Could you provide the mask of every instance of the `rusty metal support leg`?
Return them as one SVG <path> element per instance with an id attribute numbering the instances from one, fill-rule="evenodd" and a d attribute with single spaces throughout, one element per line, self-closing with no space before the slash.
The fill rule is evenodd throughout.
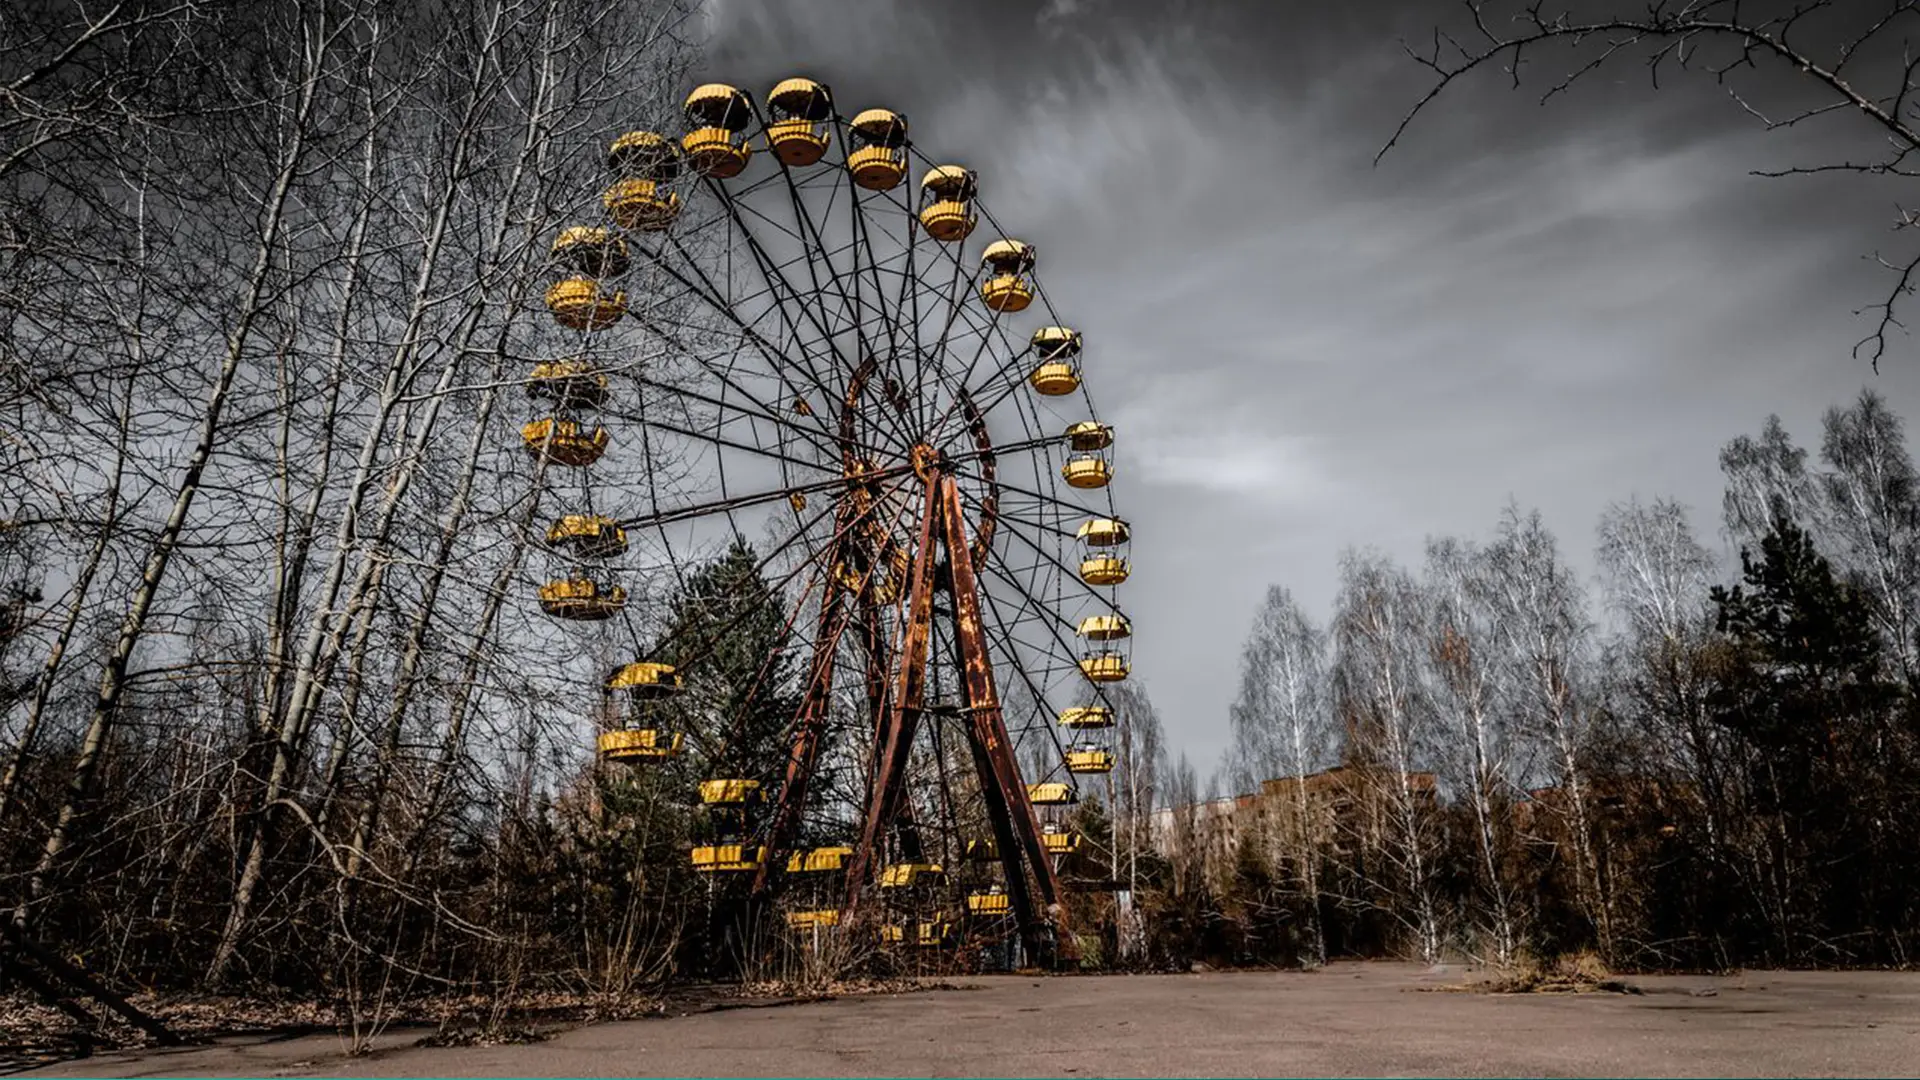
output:
<path id="1" fill-rule="evenodd" d="M 937 481 L 937 495 L 943 511 L 945 545 L 950 560 L 954 618 L 971 733 L 989 767 L 981 777 L 982 786 L 996 788 L 1030 865 L 1037 890 L 1056 932 L 1059 954 L 1065 960 L 1077 959 L 1056 874 L 1042 840 L 1039 824 L 1013 754 L 996 689 L 975 574 L 957 484 L 947 475 Z M 1018 852 L 1004 849 L 1001 854 L 1010 881 L 1020 873 Z M 1023 927 L 1023 933 L 1036 936 L 1037 930 Z"/>
<path id="2" fill-rule="evenodd" d="M 771 821 L 766 855 L 755 872 L 751 895 L 757 898 L 764 894 L 772 865 L 785 857 L 804 810 L 806 796 L 815 765 L 831 699 L 831 690 L 839 641 L 847 621 L 843 616 L 843 594 L 833 579 L 832 564 L 834 553 L 830 551 L 822 579 L 824 591 L 809 676 L 799 713 L 778 802 Z"/>
<path id="3" fill-rule="evenodd" d="M 1035 957 L 1044 953 L 1040 922 L 1036 919 L 1020 839 L 1015 830 L 1010 812 L 997 784 L 993 780 L 993 766 L 984 746 L 976 735 L 970 720 L 967 727 L 967 739 L 980 781 L 981 794 L 987 808 L 997 853 L 1002 863 L 1004 880 L 1012 907 L 1028 956 Z"/>
<path id="4" fill-rule="evenodd" d="M 848 892 L 842 922 L 851 923 L 867 878 L 875 852 L 884 841 L 885 831 L 897 815 L 904 796 L 906 768 L 922 705 L 931 632 L 933 580 L 933 546 L 936 540 L 936 523 L 941 511 L 937 486 L 929 482 L 925 511 L 919 525 L 912 575 L 906 636 L 899 659 L 899 675 L 884 727 L 876 741 L 872 783 L 861 835 L 848 866 Z"/>

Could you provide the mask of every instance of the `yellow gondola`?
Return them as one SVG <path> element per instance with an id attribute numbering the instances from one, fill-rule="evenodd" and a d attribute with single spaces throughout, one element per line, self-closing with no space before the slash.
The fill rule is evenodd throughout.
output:
<path id="1" fill-rule="evenodd" d="M 628 309 L 625 291 L 605 288 L 596 279 L 576 276 L 566 278 L 552 285 L 545 294 L 545 301 L 556 322 L 567 329 L 587 331 L 602 330 L 615 325 Z"/>
<path id="2" fill-rule="evenodd" d="M 566 515 L 550 525 L 546 537 L 548 545 L 557 548 L 568 549 L 582 558 L 612 558 L 627 551 L 628 543 L 624 529 L 611 518 L 600 515 Z"/>
<path id="3" fill-rule="evenodd" d="M 699 873 L 756 871 L 765 857 L 765 847 L 738 843 L 696 846 L 692 849 L 691 858 L 693 869 Z"/>
<path id="4" fill-rule="evenodd" d="M 1106 487 L 1113 477 L 1113 468 L 1109 462 L 1100 457 L 1087 456 L 1070 458 L 1063 466 L 1061 472 L 1063 477 L 1070 486 L 1083 489 L 1096 489 Z"/>
<path id="5" fill-rule="evenodd" d="M 1077 800 L 1077 794 L 1070 784 L 1055 781 L 1032 784 L 1028 786 L 1029 801 L 1035 805 L 1073 805 Z"/>
<path id="6" fill-rule="evenodd" d="M 569 578 L 549 582 L 539 587 L 538 596 L 543 610 L 551 616 L 578 621 L 600 621 L 611 617 L 625 607 L 627 596 L 623 587 L 616 585 L 603 586 L 593 580 L 584 578 Z"/>
<path id="7" fill-rule="evenodd" d="M 942 865 L 929 863 L 903 863 L 888 865 L 883 869 L 879 883 L 881 888 L 905 888 L 938 885 L 944 882 L 945 874 Z"/>
<path id="8" fill-rule="evenodd" d="M 903 117 L 884 109 L 868 109 L 855 116 L 849 126 L 854 147 L 848 155 L 846 165 L 857 185 L 868 190 L 884 191 L 897 186 L 905 176 L 906 160 L 907 124 Z"/>
<path id="9" fill-rule="evenodd" d="M 972 202 L 978 192 L 975 174 L 961 166 L 943 165 L 931 169 L 921 181 L 922 201 L 919 221 L 928 234 L 938 241 L 955 242 L 965 239 L 976 225 Z"/>
<path id="10" fill-rule="evenodd" d="M 1109 728 L 1114 725 L 1114 711 L 1110 707 L 1103 705 L 1084 705 L 1065 708 L 1058 714 L 1058 723 L 1063 727 L 1071 729 L 1100 729 Z"/>
<path id="11" fill-rule="evenodd" d="M 843 871 L 853 852 L 851 847 L 832 846 L 792 852 L 787 865 L 787 873 L 825 873 Z"/>
<path id="12" fill-rule="evenodd" d="M 550 251 L 555 262 L 582 275 L 593 278 L 615 277 L 625 273 L 631 264 L 626 240 L 601 226 L 572 226 L 561 231 L 552 243 Z"/>
<path id="13" fill-rule="evenodd" d="M 678 195 L 664 189 L 660 182 L 651 179 L 630 177 L 616 181 L 602 196 L 603 205 L 616 224 L 625 229 L 644 232 L 665 230 L 680 213 L 681 203 Z"/>
<path id="14" fill-rule="evenodd" d="M 829 142 L 825 123 L 833 118 L 833 105 L 827 89 L 810 78 L 789 78 L 776 85 L 767 98 L 770 120 L 766 135 L 770 150 L 789 167 L 804 167 L 814 165 L 823 157 Z"/>
<path id="15" fill-rule="evenodd" d="M 743 171 L 751 155 L 751 148 L 742 134 L 752 123 L 752 108 L 745 94 L 732 86 L 716 83 L 699 86 L 689 95 L 684 104 L 684 112 L 690 129 L 681 141 L 682 150 L 689 165 L 701 174 L 718 179 L 732 178 Z"/>
<path id="16" fill-rule="evenodd" d="M 882 927 L 882 941 L 891 944 L 909 943 L 916 947 L 936 948 L 945 944 L 951 933 L 951 926 L 943 921 L 934 923 L 922 923 L 915 925 L 913 934 L 909 937 L 906 927 L 900 924 L 889 924 Z"/>
<path id="17" fill-rule="evenodd" d="M 750 802 L 758 802 L 763 798 L 762 785 L 759 780 L 734 778 L 703 780 L 699 786 L 700 801 L 709 806 L 743 806 Z"/>
<path id="18" fill-rule="evenodd" d="M 1052 855 L 1068 855 L 1078 850 L 1082 839 L 1079 833 L 1064 831 L 1050 831 L 1043 833 L 1042 840 L 1047 852 Z"/>
<path id="19" fill-rule="evenodd" d="M 671 139 L 651 131 L 638 130 L 625 133 L 614 140 L 609 149 L 608 160 L 609 169 L 619 176 L 665 183 L 678 177 L 681 165 L 679 148 Z"/>
<path id="20" fill-rule="evenodd" d="M 1103 587 L 1119 585 L 1127 580 L 1130 575 L 1130 561 L 1119 556 L 1104 553 L 1089 556 L 1081 560 L 1079 571 L 1082 581 L 1090 586 Z"/>
<path id="21" fill-rule="evenodd" d="M 1077 359 L 1082 347 L 1082 338 L 1079 332 L 1064 326 L 1049 326 L 1037 330 L 1030 340 L 1031 348 L 1040 360 L 1028 379 L 1037 392 L 1045 396 L 1062 396 L 1074 392 L 1080 386 L 1080 375 Z"/>
<path id="22" fill-rule="evenodd" d="M 983 916 L 993 916 L 1009 914 L 1011 910 L 1011 897 L 1004 893 L 996 891 L 971 893 L 967 898 L 968 909 L 971 914 Z"/>
<path id="23" fill-rule="evenodd" d="M 605 375 L 588 361 L 575 359 L 542 362 L 535 365 L 528 377 L 526 389 L 529 396 L 567 407 L 596 407 L 604 404 L 608 395 L 608 381 Z"/>
<path id="24" fill-rule="evenodd" d="M 684 752 L 684 735 L 680 732 L 669 732 L 657 729 L 621 729 L 602 733 L 598 736 L 597 745 L 600 756 L 608 760 L 646 760 L 676 757 Z"/>
<path id="25" fill-rule="evenodd" d="M 1072 450 L 1084 452 L 1092 452 L 1106 449 L 1113 444 L 1113 432 L 1109 425 L 1096 421 L 1082 421 L 1068 426 L 1063 436 Z"/>
<path id="26" fill-rule="evenodd" d="M 1065 757 L 1065 764 L 1068 771 L 1077 774 L 1103 774 L 1110 773 L 1114 765 L 1114 755 L 1106 749 L 1094 747 L 1082 747 L 1066 752 Z"/>
<path id="27" fill-rule="evenodd" d="M 794 929 L 832 928 L 838 925 L 841 912 L 836 909 L 816 909 L 789 912 L 785 918 L 787 925 Z"/>
<path id="28" fill-rule="evenodd" d="M 609 435 L 605 428 L 597 425 L 590 430 L 572 420 L 547 418 L 530 422 L 522 427 L 523 443 L 528 453 L 537 458 L 544 454 L 553 463 L 571 467 L 584 467 L 592 464 L 604 454 L 609 442 Z"/>
<path id="29" fill-rule="evenodd" d="M 682 687 L 682 679 L 674 666 L 655 662 L 640 661 L 621 665 L 606 679 L 605 686 L 610 691 L 625 691 L 637 697 L 647 698 L 668 696 Z"/>
<path id="30" fill-rule="evenodd" d="M 1116 613 L 1090 616 L 1081 619 L 1076 628 L 1078 635 L 1089 640 L 1098 641 L 1108 641 L 1121 640 L 1129 637 L 1131 633 L 1130 623 L 1125 616 Z"/>
<path id="31" fill-rule="evenodd" d="M 1029 274 L 1034 266 L 1035 254 L 1032 245 L 1016 240 L 1002 239 L 988 246 L 983 255 L 983 265 L 987 271 L 978 287 L 983 301 L 991 311 L 1007 313 L 1019 312 L 1029 306 L 1034 295 Z"/>
<path id="32" fill-rule="evenodd" d="M 1103 652 L 1082 657 L 1078 663 L 1084 676 L 1093 682 L 1100 683 L 1118 682 L 1127 678 L 1130 670 L 1128 663 L 1122 655 L 1112 652 Z"/>

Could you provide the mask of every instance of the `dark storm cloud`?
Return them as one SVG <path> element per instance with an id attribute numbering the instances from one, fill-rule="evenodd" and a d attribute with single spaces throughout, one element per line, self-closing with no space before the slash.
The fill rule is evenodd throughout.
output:
<path id="1" fill-rule="evenodd" d="M 1240 640 L 1265 582 L 1288 583 L 1322 616 L 1330 612 L 1339 549 L 1367 543 L 1414 561 L 1428 533 L 1484 534 L 1509 496 L 1542 509 L 1577 563 L 1588 566 L 1593 523 L 1606 502 L 1632 494 L 1676 496 L 1692 505 L 1704 536 L 1718 529 L 1717 446 L 1777 410 L 1803 442 L 1817 442 L 1817 415 L 1871 377 L 1848 349 L 1869 327 L 1852 313 L 1886 285 L 1866 259 L 1891 222 L 1892 191 L 1848 177 L 1770 181 L 1748 171 L 1872 153 L 1874 134 L 1845 116 L 1819 128 L 1766 135 L 1713 85 L 1691 79 L 1654 94 L 1638 68 L 1623 64 L 1547 107 L 1491 76 L 1460 87 L 1377 168 L 1370 161 L 1428 79 L 1396 40 L 1421 34 L 1450 4 L 1127 4 L 1112 0 L 943 4 L 842 0 L 720 0 L 711 10 L 708 75 L 760 88 L 796 72 L 830 81 L 845 109 L 881 103 L 908 113 L 921 148 L 980 169 L 987 206 L 1006 227 L 1038 245 L 1049 298 L 1087 333 L 1090 392 L 1121 438 L 1117 499 L 1136 524 L 1136 574 L 1123 593 L 1137 630 L 1136 669 L 1167 714 L 1174 743 L 1206 763 L 1223 748 Z M 1915 365 L 1897 358 L 1875 384 L 1905 413 L 1920 413 Z M 1749 87 L 1766 101 L 1787 105 L 1798 88 L 1791 76 Z"/>

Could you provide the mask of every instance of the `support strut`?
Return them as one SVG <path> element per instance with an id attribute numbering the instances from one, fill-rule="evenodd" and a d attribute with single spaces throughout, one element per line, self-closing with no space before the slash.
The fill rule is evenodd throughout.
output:
<path id="1" fill-rule="evenodd" d="M 911 586 L 906 639 L 900 653 L 898 682 L 875 742 L 871 786 L 860 838 L 848 867 L 848 895 L 841 923 L 851 924 L 870 869 L 873 854 L 884 842 L 885 830 L 895 820 L 905 793 L 905 774 L 913 739 L 922 712 L 934 590 L 933 547 L 937 539 L 935 524 L 940 512 L 937 488 L 929 482 L 925 512 L 921 517 L 911 574 Z"/>
<path id="2" fill-rule="evenodd" d="M 1013 890 L 1016 882 L 1024 886 L 1023 852 L 1031 868 L 1039 899 L 1045 904 L 1061 960 L 1078 960 L 1068 925 L 1058 880 L 1044 845 L 1039 824 L 1013 754 L 995 684 L 973 562 L 973 553 L 967 538 L 958 487 L 951 476 L 941 476 L 938 483 L 950 569 L 953 614 L 969 723 L 968 731 L 975 748 L 976 762 L 984 764 L 980 781 L 994 825 L 1005 876 L 1016 906 L 1023 898 Z M 1019 920 L 1031 955 L 1044 955 L 1043 929 L 1030 911 Z"/>
<path id="3" fill-rule="evenodd" d="M 778 803 L 772 819 L 766 853 L 755 872 L 751 895 L 759 898 L 766 890 L 771 864 L 785 859 L 801 818 L 827 720 L 835 662 L 840 637 L 848 621 L 843 612 L 843 593 L 833 579 L 832 565 L 838 549 L 838 542 L 829 552 L 814 652 L 810 662 L 809 678 L 797 720 Z"/>
<path id="4" fill-rule="evenodd" d="M 860 837 L 849 864 L 842 925 L 850 926 L 888 829 L 899 824 L 906 808 L 906 773 L 913 741 L 922 714 L 936 588 L 943 586 L 953 595 L 951 614 L 959 655 L 967 734 L 1013 909 L 1030 956 L 1078 960 L 1062 901 L 1062 891 L 1013 752 L 996 689 L 975 568 L 958 487 L 951 475 L 930 468 L 926 474 L 926 510 L 922 516 L 912 571 L 906 635 L 898 657 L 897 679 L 876 726 L 870 789 Z M 936 575 L 936 556 L 944 548 L 948 573 Z M 1035 910 L 1035 898 L 1044 906 L 1044 914 Z"/>

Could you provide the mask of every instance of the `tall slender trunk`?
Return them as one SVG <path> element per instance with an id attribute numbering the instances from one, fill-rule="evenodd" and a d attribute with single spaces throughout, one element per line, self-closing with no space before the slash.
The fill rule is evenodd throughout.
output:
<path id="1" fill-rule="evenodd" d="M 477 412 L 474 430 L 451 504 L 444 517 L 438 544 L 410 627 L 376 759 L 372 787 L 356 823 L 346 865 L 349 890 L 376 828 L 418 681 L 428 630 L 438 607 L 441 589 L 454 555 L 454 549 L 465 527 L 478 463 L 493 433 L 489 429 L 502 363 L 497 359 Z"/>
<path id="2" fill-rule="evenodd" d="M 1292 726 L 1294 790 L 1294 855 L 1300 866 L 1300 880 L 1306 903 L 1309 958 L 1314 966 L 1324 966 L 1327 958 L 1324 928 L 1320 912 L 1319 845 L 1311 817 L 1312 810 L 1306 787 L 1306 778 L 1311 767 L 1300 720 L 1297 713 Z"/>
<path id="3" fill-rule="evenodd" d="M 365 279 L 362 270 L 376 194 L 375 175 L 380 117 L 373 100 L 371 67 L 363 75 L 367 80 L 360 167 L 361 196 L 343 251 L 343 281 L 329 349 L 330 376 L 318 434 L 318 465 L 296 523 L 284 522 L 276 543 L 269 614 L 269 665 L 256 728 L 263 740 L 273 735 L 274 717 L 284 711 L 285 678 L 292 665 L 290 628 L 296 617 L 322 506 L 332 478 L 340 413 L 340 396 L 352 370 L 353 321 Z M 290 465 L 282 463 L 282 507 L 291 502 Z M 369 49 L 369 66 L 378 51 Z M 286 414 L 289 425 L 294 411 L 289 407 Z"/>
<path id="4" fill-rule="evenodd" d="M 450 350 L 438 383 L 427 396 L 425 415 L 410 441 L 402 430 L 397 461 L 382 504 L 382 512 L 347 593 L 346 613 L 338 620 L 333 619 L 357 539 L 357 519 L 369 489 L 382 437 L 411 380 L 407 373 L 421 347 L 424 321 L 434 305 L 430 290 L 461 193 L 479 131 L 477 119 L 494 92 L 485 85 L 493 67 L 484 56 L 475 62 L 444 175 L 413 286 L 407 319 L 390 361 L 335 539 L 334 554 L 320 590 L 320 602 L 303 646 L 286 717 L 280 722 L 261 807 L 270 811 L 288 788 L 298 752 L 323 690 L 321 674 L 337 657 L 348 625 L 357 609 L 376 602 L 372 586 L 398 516 L 461 362 L 480 310 L 478 302 L 469 310 L 460 344 Z M 253 896 L 261 879 L 271 823 L 271 813 L 263 813 L 255 824 L 225 927 L 209 968 L 209 981 L 222 980 L 250 915 Z M 508 184 L 508 199 L 514 194 L 533 147 L 523 147 Z M 496 45 L 505 7 L 495 6 L 483 40 Z M 510 215 L 504 212 L 490 254 L 496 257 L 507 233 Z"/>
<path id="5" fill-rule="evenodd" d="M 116 442 L 114 463 L 106 491 L 107 502 L 93 543 L 72 586 L 72 602 L 44 662 L 21 731 L 0 782 L 0 825 L 4 823 L 22 772 L 31 753 L 67 651 L 83 613 L 95 579 L 116 534 L 131 422 L 131 394 L 135 379 L 129 378 L 125 384 Z"/>
<path id="6" fill-rule="evenodd" d="M 147 619 L 188 520 L 219 437 L 223 413 L 258 318 L 267 306 L 263 301 L 290 194 L 308 145 L 307 128 L 331 37 L 323 22 L 304 47 L 305 69 L 281 157 L 265 201 L 260 239 L 239 307 L 238 319 L 228 336 L 221 365 L 203 411 L 198 436 L 176 491 L 173 505 L 149 552 L 100 680 L 98 692 L 60 810 L 29 881 L 28 899 L 15 910 L 16 924 L 27 925 L 29 906 L 44 897 L 50 875 L 69 841 L 75 820 L 90 793 L 95 773 L 114 725 L 125 691 L 128 664 L 146 629 Z"/>
<path id="7" fill-rule="evenodd" d="M 322 772 L 320 804 L 314 814 L 314 833 L 322 839 L 328 836 L 346 779 L 358 720 L 360 700 L 366 684 L 364 668 L 377 613 L 373 605 L 367 605 L 357 615 L 352 642 L 348 649 L 348 673 L 334 734 Z"/>
<path id="8" fill-rule="evenodd" d="M 466 722 L 471 712 L 481 668 L 491 643 L 493 628 L 519 574 L 526 548 L 526 537 L 540 511 L 537 479 L 508 555 L 489 584 L 486 599 L 470 645 L 463 660 L 455 697 L 449 710 L 448 724 L 421 803 L 421 816 L 407 845 L 409 873 L 425 853 L 425 837 L 436 821 L 463 751 Z"/>

